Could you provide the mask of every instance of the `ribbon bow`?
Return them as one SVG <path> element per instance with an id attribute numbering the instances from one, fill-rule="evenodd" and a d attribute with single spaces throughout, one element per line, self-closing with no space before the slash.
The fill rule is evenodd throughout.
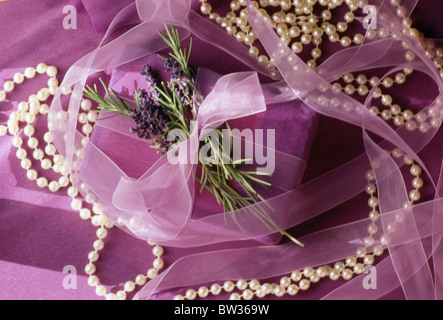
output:
<path id="1" fill-rule="evenodd" d="M 157 241 L 168 240 L 175 237 L 181 230 L 191 216 L 194 202 L 194 185 L 199 153 L 199 141 L 203 141 L 207 133 L 229 120 L 244 117 L 265 111 L 266 107 L 265 100 L 257 74 L 253 72 L 241 72 L 223 76 L 216 81 L 215 85 L 198 109 L 196 121 L 190 136 L 186 141 L 182 141 L 178 147 L 170 150 L 161 158 L 138 180 L 122 177 L 113 195 L 113 205 L 119 209 L 128 213 L 131 217 L 126 224 L 131 231 L 137 234 L 149 233 L 149 237 Z M 197 81 L 197 87 L 201 86 L 201 82 L 213 79 L 213 75 L 204 70 L 199 73 Z M 169 161 L 175 158 L 177 149 L 179 150 L 178 162 Z"/>

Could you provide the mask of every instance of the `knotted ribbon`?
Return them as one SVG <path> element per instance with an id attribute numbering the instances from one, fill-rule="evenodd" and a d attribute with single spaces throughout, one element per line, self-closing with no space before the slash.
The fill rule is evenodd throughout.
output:
<path id="1" fill-rule="evenodd" d="M 193 209 L 194 187 L 196 168 L 199 158 L 199 143 L 204 140 L 208 133 L 227 121 L 266 111 L 265 101 L 257 74 L 252 72 L 245 72 L 226 75 L 219 79 L 210 93 L 204 100 L 201 106 L 195 108 L 198 112 L 192 133 L 188 139 L 179 143 L 178 148 L 173 148 L 148 170 L 143 177 L 135 181 L 122 177 L 113 196 L 113 202 L 116 207 L 128 213 L 132 217 L 130 230 L 139 235 L 143 235 L 157 241 L 163 241 L 175 238 L 183 228 L 190 217 Z M 138 216 L 143 222 L 137 225 L 133 218 Z M 171 159 L 175 159 L 177 151 L 179 152 L 177 163 L 171 163 Z"/>

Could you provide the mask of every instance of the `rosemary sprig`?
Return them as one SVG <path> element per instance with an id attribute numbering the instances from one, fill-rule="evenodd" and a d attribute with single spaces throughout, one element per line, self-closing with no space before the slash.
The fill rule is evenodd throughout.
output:
<path id="1" fill-rule="evenodd" d="M 102 97 L 98 92 L 97 86 L 94 83 L 94 89 L 87 85 L 83 93 L 85 97 L 86 97 L 98 103 L 98 110 L 90 110 L 92 111 L 101 113 L 104 112 L 117 112 L 113 115 L 108 117 L 98 119 L 103 120 L 111 118 L 118 116 L 124 116 L 128 117 L 130 110 L 134 109 L 127 101 L 121 100 L 118 96 L 113 90 L 108 88 L 102 79 L 99 79 L 105 91 L 108 98 Z"/>
<path id="2" fill-rule="evenodd" d="M 189 48 L 188 51 L 184 48 L 182 48 L 179 33 L 171 22 L 171 31 L 166 24 L 165 26 L 166 36 L 159 31 L 158 30 L 158 34 L 162 39 L 172 50 L 169 54 L 172 58 L 180 64 L 181 68 L 184 72 L 188 81 L 188 85 L 194 90 L 194 86 L 195 74 L 193 70 L 189 65 L 189 61 L 191 52 L 192 44 L 192 38 L 190 38 Z M 162 59 L 166 60 L 168 59 L 160 55 L 159 55 Z"/>

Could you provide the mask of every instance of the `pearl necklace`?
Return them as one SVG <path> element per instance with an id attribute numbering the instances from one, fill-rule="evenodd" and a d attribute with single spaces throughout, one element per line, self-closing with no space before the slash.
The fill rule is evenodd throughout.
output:
<path id="1" fill-rule="evenodd" d="M 305 62 L 312 69 L 317 68 L 317 61 L 323 54 L 319 47 L 323 41 L 323 35 L 332 43 L 338 43 L 345 48 L 353 44 L 360 45 L 364 42 L 365 37 L 371 40 L 377 37 L 384 39 L 392 35 L 384 26 L 377 31 L 370 28 L 366 30 L 365 34 L 357 33 L 352 36 L 339 36 L 348 30 L 348 25 L 356 20 L 354 12 L 368 5 L 367 0 L 261 0 L 250 2 L 252 4 L 286 44 L 291 47 L 293 53 L 300 54 L 305 46 L 312 45 L 316 46 L 311 50 L 311 59 Z M 259 48 L 253 44 L 259 39 L 248 23 L 247 0 L 234 0 L 229 3 L 231 11 L 222 18 L 218 13 L 212 12 L 212 7 L 208 0 L 200 0 L 201 4 L 200 11 L 216 22 L 239 41 L 249 46 L 249 54 L 269 69 L 272 77 L 276 77 L 278 72 L 272 60 L 265 54 L 260 54 Z M 412 26 L 412 19 L 406 18 L 407 8 L 401 5 L 401 0 L 390 0 L 389 4 L 394 7 L 397 16 L 402 19 L 402 26 L 400 31 L 403 35 L 418 41 L 419 46 L 424 49 L 428 58 L 431 58 L 443 79 L 443 48 L 435 48 L 435 43 L 431 40 L 425 40 L 422 33 Z M 339 22 L 335 25 L 329 22 L 332 18 L 332 10 L 341 7 L 345 2 L 349 10 L 344 15 L 344 21 Z M 404 60 L 411 62 L 415 59 L 415 55 L 403 41 L 402 46 L 406 51 Z M 325 8 L 319 16 L 313 14 L 313 8 L 317 5 Z M 274 10 L 280 7 L 280 11 L 274 12 L 271 17 L 266 10 L 269 6 Z M 394 41 L 399 41 L 398 37 L 393 37 Z"/>
<path id="2" fill-rule="evenodd" d="M 71 199 L 71 208 L 79 213 L 81 219 L 90 220 L 93 226 L 97 227 L 96 235 L 98 239 L 93 242 L 93 251 L 89 252 L 88 257 L 89 263 L 84 267 L 85 273 L 89 275 L 87 282 L 91 287 L 95 287 L 95 291 L 98 296 L 102 296 L 109 300 L 125 300 L 128 293 L 133 292 L 137 285 L 142 286 L 150 279 L 154 279 L 165 264 L 161 258 L 165 250 L 160 246 L 150 242 L 147 244 L 153 247 L 152 252 L 155 258 L 152 267 L 144 274 L 137 275 L 134 281 L 125 282 L 123 289 L 115 293 L 107 292 L 106 286 L 101 285 L 96 273 L 95 263 L 99 260 L 99 251 L 104 249 L 104 240 L 108 234 L 108 230 L 114 226 L 103 213 L 103 205 L 96 200 L 94 195 L 88 191 L 85 184 L 80 184 L 80 189 L 86 193 L 84 200 L 79 198 L 79 190 L 72 184 L 72 178 L 80 168 L 79 164 L 81 160 L 93 129 L 93 125 L 97 119 L 97 113 L 91 111 L 92 103 L 87 99 L 82 100 L 81 107 L 84 112 L 79 114 L 78 120 L 82 125 L 82 131 L 85 136 L 82 141 L 82 149 L 75 151 L 76 161 L 73 166 L 71 175 L 69 166 L 63 156 L 57 153 L 56 147 L 53 143 L 54 138 L 51 132 L 46 132 L 43 137 L 45 145 L 44 149 L 39 148 L 40 141 L 34 137 L 35 129 L 33 125 L 38 115 L 48 115 L 49 107 L 45 102 L 58 91 L 57 68 L 41 63 L 35 68 L 27 68 L 23 74 L 19 73 L 15 74 L 12 81 L 5 81 L 4 86 L 4 91 L 0 91 L 0 103 L 6 99 L 6 93 L 12 92 L 17 84 L 23 83 L 25 79 L 32 79 L 37 74 L 45 74 L 50 77 L 47 88 L 40 89 L 37 94 L 30 96 L 27 102 L 19 102 L 18 110 L 11 113 L 7 125 L 0 125 L 0 136 L 4 136 L 8 133 L 13 136 L 12 145 L 17 148 L 16 155 L 21 162 L 21 167 L 26 170 L 26 175 L 29 180 L 36 181 L 38 188 L 47 188 L 52 192 L 56 192 L 61 188 L 67 188 L 67 193 Z M 23 148 L 24 144 L 23 138 L 19 136 L 21 122 L 26 124 L 22 131 L 27 140 L 27 145 L 32 151 L 32 157 L 39 162 L 42 169 L 47 171 L 51 169 L 56 173 L 61 174 L 60 178 L 49 182 L 47 178 L 38 174 L 37 170 L 32 168 L 32 162 L 28 157 L 28 152 Z M 64 110 L 56 114 L 56 122 L 58 126 L 66 125 L 68 114 Z M 72 89 L 63 87 L 60 91 L 65 95 L 70 94 Z M 90 206 L 90 210 L 84 201 Z"/>
<path id="3" fill-rule="evenodd" d="M 389 240 L 389 234 L 395 232 L 397 224 L 401 224 L 404 220 L 404 216 L 400 213 L 395 216 L 396 220 L 386 226 L 387 233 L 380 236 L 378 242 L 373 238 L 379 231 L 379 227 L 376 222 L 380 219 L 380 214 L 378 208 L 379 202 L 376 196 L 377 188 L 374 182 L 376 177 L 372 169 L 364 173 L 368 183 L 364 191 L 369 195 L 368 204 L 371 210 L 369 214 L 370 223 L 367 228 L 368 236 L 363 239 L 364 246 L 357 249 L 354 256 L 350 256 L 343 261 L 336 262 L 333 266 L 327 265 L 320 266 L 316 268 L 311 267 L 307 267 L 302 270 L 295 270 L 289 275 L 283 276 L 278 283 L 267 283 L 261 284 L 257 278 L 249 281 L 242 279 L 238 280 L 234 285 L 234 281 L 227 281 L 222 284 L 216 283 L 212 284 L 210 288 L 203 286 L 197 289 L 188 289 L 184 295 L 175 295 L 174 300 L 193 300 L 197 298 L 205 298 L 210 294 L 216 296 L 224 292 L 231 293 L 230 300 L 250 300 L 255 297 L 259 298 L 263 298 L 268 295 L 274 295 L 280 298 L 286 294 L 294 297 L 300 290 L 305 291 L 309 289 L 312 283 L 316 283 L 325 278 L 335 281 L 341 278 L 345 280 L 350 280 L 355 275 L 359 275 L 363 273 L 366 267 L 374 264 L 375 258 L 382 255 Z M 396 159 L 403 158 L 403 161 L 410 166 L 410 172 L 413 177 L 412 184 L 413 189 L 409 193 L 409 197 L 410 201 L 402 205 L 406 208 L 412 206 L 414 202 L 419 201 L 421 197 L 420 190 L 423 186 L 423 181 L 420 176 L 422 171 L 420 166 L 414 163 L 412 157 L 405 155 L 400 149 L 396 148 L 391 151 L 385 151 L 391 156 Z M 237 289 L 240 292 L 232 292 Z"/>

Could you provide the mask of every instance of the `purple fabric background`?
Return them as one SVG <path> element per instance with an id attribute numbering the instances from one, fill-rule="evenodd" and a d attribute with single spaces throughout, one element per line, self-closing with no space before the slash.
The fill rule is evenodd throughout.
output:
<path id="1" fill-rule="evenodd" d="M 95 228 L 88 222 L 82 221 L 70 207 L 70 201 L 63 190 L 54 194 L 38 188 L 35 183 L 27 180 L 11 145 L 11 136 L 0 137 L 0 299 L 100 299 L 86 282 L 87 277 L 83 269 L 95 238 Z M 77 30 L 66 30 L 62 28 L 64 2 L 52 0 L 44 0 L 37 3 L 21 0 L 9 0 L 0 4 L 0 30 L 7 45 L 0 48 L 0 83 L 10 79 L 14 73 L 42 62 L 58 66 L 60 81 L 70 65 L 97 46 L 107 26 L 117 12 L 131 0 L 110 0 L 106 1 L 75 0 L 68 3 L 76 6 L 78 14 Z M 309 160 L 304 180 L 307 181 L 351 159 L 362 152 L 361 129 L 328 118 L 320 117 L 318 134 L 316 134 L 316 116 L 300 103 L 277 106 L 279 115 L 292 116 L 295 124 L 288 141 L 288 145 L 296 146 L 295 154 Z M 137 274 L 146 272 L 153 260 L 149 246 L 114 227 L 105 243 L 105 248 L 97 265 L 99 278 L 103 284 L 115 291 L 127 280 L 133 280 Z M 316 219 L 294 228 L 294 235 L 299 236 L 328 225 L 334 225 L 366 215 L 366 196 L 362 194 Z M 422 0 L 413 15 L 414 24 L 428 36 L 442 38 L 441 23 L 438 16 L 443 10 L 443 2 Z M 248 69 L 229 57 L 216 55 L 215 49 L 196 40 L 194 48 L 200 48 L 194 59 L 198 64 L 224 73 Z M 0 123 L 5 123 L 13 107 L 47 82 L 45 77 L 37 77 L 31 81 L 27 81 L 7 97 L 11 101 L 0 103 Z M 164 258 L 166 267 L 181 256 L 200 251 L 254 245 L 253 241 L 245 243 L 234 243 L 195 249 L 181 249 L 167 248 Z M 439 134 L 420 155 L 432 171 L 439 170 L 439 164 L 433 159 L 441 159 L 443 155 L 438 143 L 443 137 L 441 130 Z M 307 292 L 297 296 L 298 299 L 316 299 L 342 283 L 323 280 Z M 65 290 L 61 284 L 66 275 L 62 271 L 66 265 L 74 265 L 78 271 L 77 290 Z M 404 103 L 413 101 L 414 95 L 428 87 L 425 79 L 415 76 L 413 85 L 414 89 L 402 97 Z M 385 298 L 400 300 L 403 296 L 401 290 L 395 290 Z M 299 106 L 297 113 L 287 109 Z M 198 1 L 193 1 L 193 7 L 198 8 Z M 44 124 L 36 127 L 41 132 Z M 218 61 L 214 65 L 214 55 Z"/>

